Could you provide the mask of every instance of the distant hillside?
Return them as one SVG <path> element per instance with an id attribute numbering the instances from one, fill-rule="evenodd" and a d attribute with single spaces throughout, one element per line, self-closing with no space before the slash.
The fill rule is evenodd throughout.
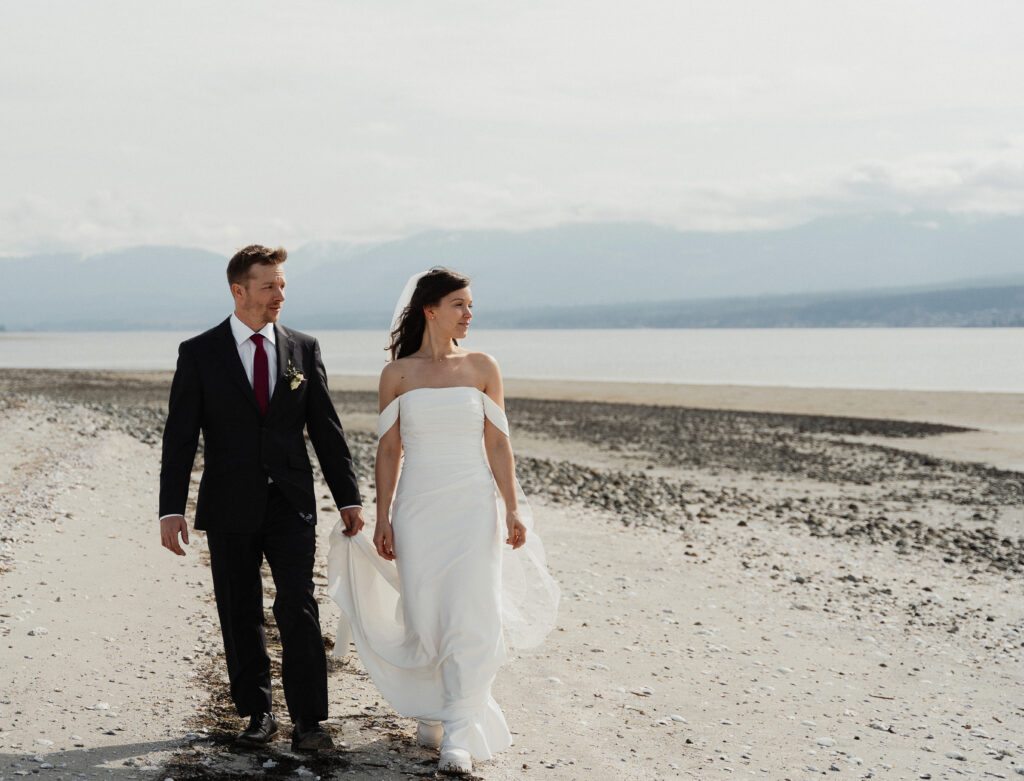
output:
<path id="1" fill-rule="evenodd" d="M 507 328 L 711 328 L 862 327 L 1024 327 L 1024 283 L 1015 286 L 953 288 L 927 291 L 892 291 L 667 302 L 640 302 L 627 304 L 506 311 L 486 315 L 486 327 Z"/>
<path id="2" fill-rule="evenodd" d="M 756 296 L 811 295 L 913 286 L 997 287 L 1023 283 L 1024 216 L 980 220 L 922 214 L 861 216 L 824 219 L 786 230 L 721 233 L 682 231 L 645 224 L 572 224 L 527 231 L 434 231 L 374 245 L 326 242 L 289 249 L 287 321 L 299 328 L 385 328 L 395 299 L 409 274 L 442 263 L 471 274 L 480 313 L 503 312 L 501 323 L 521 322 L 523 313 L 555 307 L 544 322 L 557 322 L 565 307 L 605 307 L 635 301 L 648 303 L 642 317 L 667 324 L 685 322 L 713 323 L 726 307 L 735 307 L 734 321 L 787 323 L 784 313 L 800 322 L 839 317 L 814 312 L 817 300 L 795 298 L 781 310 L 774 301 L 768 314 L 746 299 Z M 223 271 L 228 257 L 195 249 L 171 247 L 139 247 L 84 257 L 69 254 L 0 259 L 7 295 L 1 320 L 8 330 L 43 329 L 199 328 L 223 318 L 232 306 Z M 841 306 L 843 323 L 879 322 L 882 312 L 854 310 L 876 296 L 872 292 Z M 912 322 L 930 322 L 927 311 L 885 315 Z M 616 320 L 628 323 L 641 313 L 631 305 Z M 704 311 L 696 302 L 710 299 L 735 299 L 730 305 L 719 301 Z M 602 319 L 580 310 L 571 316 L 594 323 Z M 921 306 L 945 306 L 938 297 L 919 301 Z M 943 322 L 958 315 L 942 310 Z"/>
<path id="3" fill-rule="evenodd" d="M 227 259 L 203 250 L 174 247 L 140 247 L 85 257 L 69 254 L 0 259 L 0 270 L 10 286 L 2 317 L 8 330 L 96 330 L 189 328 L 207 322 L 214 314 L 230 310 L 230 298 L 225 275 Z"/>

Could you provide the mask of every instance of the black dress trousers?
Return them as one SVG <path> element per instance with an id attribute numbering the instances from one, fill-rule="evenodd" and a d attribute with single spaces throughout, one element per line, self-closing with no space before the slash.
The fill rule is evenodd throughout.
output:
<path id="1" fill-rule="evenodd" d="M 240 715 L 248 716 L 272 710 L 270 660 L 266 650 L 264 626 L 263 589 L 260 570 L 264 556 L 269 564 L 276 590 L 273 610 L 282 644 L 282 682 L 291 722 L 313 723 L 325 720 L 328 716 L 326 658 L 313 582 L 315 547 L 315 526 L 303 520 L 277 487 L 270 484 L 265 517 L 261 526 L 254 533 L 227 533 L 211 531 L 207 533 L 215 595 L 222 630 L 232 698 Z"/>

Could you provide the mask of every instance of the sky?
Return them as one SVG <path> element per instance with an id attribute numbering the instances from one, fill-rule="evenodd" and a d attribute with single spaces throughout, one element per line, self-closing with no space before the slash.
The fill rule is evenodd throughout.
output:
<path id="1" fill-rule="evenodd" d="M 433 229 L 528 228 L 573 221 L 645 221 L 685 229 L 724 231 L 791 226 L 820 216 L 887 211 L 936 211 L 983 215 L 1024 213 L 1024 2 L 721 0 L 398 1 L 50 0 L 0 0 L 0 256 L 64 250 L 94 252 L 141 244 L 193 245 L 226 254 L 251 241 L 292 247 L 313 241 L 372 241 Z"/>

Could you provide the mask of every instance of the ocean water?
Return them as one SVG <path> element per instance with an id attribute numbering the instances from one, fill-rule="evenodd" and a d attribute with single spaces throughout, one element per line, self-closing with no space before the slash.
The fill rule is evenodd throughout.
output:
<path id="1" fill-rule="evenodd" d="M 1024 329 L 909 328 L 905 329 L 735 329 L 535 330 L 472 330 L 463 346 L 494 354 L 507 377 L 544 379 L 811 387 L 1024 392 Z M 71 368 L 121 370 L 173 370 L 179 342 L 194 334 L 185 332 L 129 331 L 125 332 L 0 332 L 0 368 Z M 385 336 L 377 331 L 312 331 L 319 340 L 329 374 L 377 375 L 385 362 Z"/>

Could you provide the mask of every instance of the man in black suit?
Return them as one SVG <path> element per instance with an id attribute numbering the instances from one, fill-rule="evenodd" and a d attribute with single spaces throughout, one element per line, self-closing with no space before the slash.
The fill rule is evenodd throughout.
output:
<path id="1" fill-rule="evenodd" d="M 199 488 L 195 527 L 207 533 L 215 595 L 222 630 L 232 697 L 240 715 L 251 717 L 248 727 L 236 739 L 240 746 L 261 746 L 279 731 L 272 707 L 270 665 L 265 644 L 261 564 L 266 556 L 277 589 L 273 610 L 281 638 L 283 690 L 293 727 L 292 747 L 301 751 L 331 748 L 334 743 L 320 724 L 328 715 L 326 659 L 312 577 L 315 550 L 316 494 L 302 429 L 307 431 L 349 536 L 356 534 L 364 524 L 358 485 L 343 430 L 328 393 L 327 378 L 316 339 L 277 324 L 284 297 L 286 250 L 252 245 L 236 253 L 226 269 L 236 311 L 220 325 L 181 344 L 169 400 L 160 481 L 160 522 L 163 547 L 184 556 L 178 536 L 188 545 L 188 528 L 183 517 L 200 430 L 204 436 L 205 464 Z"/>

